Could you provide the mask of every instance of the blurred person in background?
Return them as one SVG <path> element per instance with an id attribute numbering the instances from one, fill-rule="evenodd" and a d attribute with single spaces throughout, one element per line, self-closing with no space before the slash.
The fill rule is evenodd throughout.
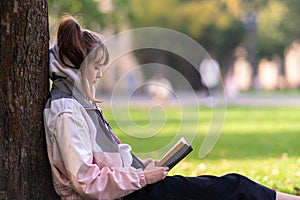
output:
<path id="1" fill-rule="evenodd" d="M 146 89 L 150 96 L 159 104 L 164 104 L 171 96 L 173 92 L 173 88 L 171 83 L 167 78 L 166 79 L 162 73 L 157 73 L 150 79 L 146 86 Z"/>

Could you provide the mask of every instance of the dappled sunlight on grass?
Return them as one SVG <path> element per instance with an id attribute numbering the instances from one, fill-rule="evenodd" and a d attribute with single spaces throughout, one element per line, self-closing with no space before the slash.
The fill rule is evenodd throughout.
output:
<path id="1" fill-rule="evenodd" d="M 117 118 L 113 115 L 110 109 L 105 109 L 105 115 L 113 129 L 124 143 L 128 143 L 133 147 L 133 151 L 143 158 L 150 156 L 156 159 L 160 159 L 164 153 L 171 147 L 170 141 L 175 141 L 179 131 L 184 136 L 192 139 L 193 152 L 170 171 L 170 175 L 176 174 L 180 174 L 188 176 L 196 176 L 204 174 L 221 175 L 234 172 L 243 174 L 258 182 L 283 192 L 295 193 L 294 188 L 300 188 L 300 108 L 257 108 L 229 107 L 226 111 L 226 116 L 222 132 L 218 141 L 207 157 L 199 159 L 199 151 L 205 136 L 212 124 L 212 109 L 204 107 L 195 109 L 191 108 L 185 110 L 185 115 L 181 115 L 182 111 L 178 108 L 171 108 L 167 108 L 162 112 L 158 110 L 153 110 L 149 113 L 147 108 L 130 108 L 130 111 L 119 109 Z M 128 111 L 130 114 L 130 119 L 128 116 Z M 135 121 L 133 124 L 131 120 Z"/>
<path id="2" fill-rule="evenodd" d="M 300 182 L 300 157 L 289 157 L 285 154 L 280 157 L 276 158 L 256 159 L 220 159 L 214 160 L 206 159 L 202 160 L 196 159 L 186 159 L 179 163 L 176 167 L 171 170 L 169 175 L 181 174 L 187 176 L 211 175 L 215 175 L 220 176 L 229 173 L 239 173 L 248 177 L 262 184 L 275 189 L 286 192 L 291 193 L 295 193 L 294 188 L 297 187 L 299 188 Z"/>

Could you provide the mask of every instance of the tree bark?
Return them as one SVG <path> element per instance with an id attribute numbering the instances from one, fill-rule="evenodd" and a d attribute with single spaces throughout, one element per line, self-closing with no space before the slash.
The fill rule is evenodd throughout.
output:
<path id="1" fill-rule="evenodd" d="M 47 0 L 1 0 L 0 3 L 0 97 L 0 111 L 1 115 L 0 126 L 0 199 L 57 199 L 56 195 L 53 189 L 49 163 L 47 157 L 43 123 L 43 111 L 49 88 L 48 73 L 48 55 L 49 41 L 48 18 L 48 9 Z"/>

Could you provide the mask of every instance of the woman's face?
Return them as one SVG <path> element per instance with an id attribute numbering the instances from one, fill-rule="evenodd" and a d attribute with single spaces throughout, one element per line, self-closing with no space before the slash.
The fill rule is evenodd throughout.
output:
<path id="1" fill-rule="evenodd" d="M 102 65 L 99 63 L 96 62 L 92 63 L 92 64 L 88 66 L 87 73 L 87 78 L 89 82 L 89 83 L 91 86 L 96 84 L 98 80 L 102 77 Z"/>
<path id="2" fill-rule="evenodd" d="M 88 85 L 88 87 L 92 88 L 102 76 L 102 72 L 104 68 L 103 65 L 103 52 L 98 50 L 99 49 L 96 49 L 89 53 L 89 54 L 86 61 L 87 63 L 86 68 L 84 71 L 84 75 L 87 81 Z"/>

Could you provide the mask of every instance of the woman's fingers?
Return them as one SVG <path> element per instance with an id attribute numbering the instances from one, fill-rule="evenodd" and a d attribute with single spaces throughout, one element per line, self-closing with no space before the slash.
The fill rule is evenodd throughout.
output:
<path id="1" fill-rule="evenodd" d="M 168 172 L 168 168 L 166 167 L 153 167 L 149 168 L 146 168 L 145 171 L 144 171 L 147 183 L 148 184 L 152 184 L 163 179 L 167 176 Z"/>

